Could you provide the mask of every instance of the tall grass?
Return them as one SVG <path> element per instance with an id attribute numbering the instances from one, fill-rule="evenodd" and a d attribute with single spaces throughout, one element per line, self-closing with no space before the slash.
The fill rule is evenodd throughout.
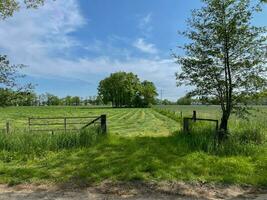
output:
<path id="1" fill-rule="evenodd" d="M 267 134 L 266 130 L 267 126 L 264 122 L 265 118 L 261 118 L 257 120 L 253 119 L 247 120 L 243 120 L 235 118 L 230 121 L 230 129 L 228 139 L 224 141 L 219 144 L 217 137 L 218 132 L 215 130 L 215 126 L 213 123 L 200 121 L 194 122 L 190 122 L 190 129 L 189 133 L 185 133 L 182 129 L 176 132 L 177 145 L 182 145 L 191 150 L 202 151 L 211 154 L 226 156 L 227 155 L 245 155 L 247 156 L 264 151 L 266 151 L 267 145 Z M 179 112 L 166 109 L 155 108 L 156 111 L 178 122 L 182 127 L 182 118 Z"/>
<path id="2" fill-rule="evenodd" d="M 67 149 L 83 147 L 87 147 L 97 142 L 100 137 L 100 132 L 98 128 L 90 128 L 86 129 L 76 132 L 57 132 L 53 134 L 49 133 L 36 133 L 20 132 L 22 133 L 17 132 L 12 134 L 0 134 L 0 150 L 4 151 L 21 153 L 30 154 L 41 154 L 46 151 L 58 151 L 63 149 Z"/>
<path id="3" fill-rule="evenodd" d="M 216 132 L 212 129 L 203 127 L 202 128 L 196 129 L 191 130 L 190 133 L 185 133 L 182 131 L 180 131 L 175 134 L 176 138 L 177 144 L 183 146 L 189 150 L 194 151 L 205 152 L 211 155 L 226 156 L 252 156 L 261 153 L 266 152 L 266 144 L 265 140 L 260 139 L 260 143 L 257 142 L 259 138 L 265 138 L 265 136 L 258 133 L 256 141 L 254 137 L 246 139 L 245 143 L 243 139 L 243 133 L 241 136 L 237 134 L 230 134 L 227 140 L 223 141 L 219 144 L 215 136 Z"/>

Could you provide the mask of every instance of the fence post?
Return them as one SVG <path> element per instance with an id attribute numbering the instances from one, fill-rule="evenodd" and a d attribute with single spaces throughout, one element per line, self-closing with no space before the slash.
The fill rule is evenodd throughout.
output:
<path id="1" fill-rule="evenodd" d="M 181 110 L 180 115 L 180 117 L 183 118 L 183 114 Z"/>
<path id="2" fill-rule="evenodd" d="M 196 122 L 196 111 L 194 109 L 193 113 L 193 117 L 192 117 L 194 122 Z"/>
<path id="3" fill-rule="evenodd" d="M 6 133 L 9 134 L 10 132 L 10 126 L 9 122 L 6 122 Z"/>
<path id="4" fill-rule="evenodd" d="M 183 128 L 184 132 L 188 132 L 189 130 L 189 119 L 187 118 L 183 118 Z"/>
<path id="5" fill-rule="evenodd" d="M 106 119 L 106 115 L 101 115 L 101 129 L 102 133 L 106 134 L 107 132 Z"/>
<path id="6" fill-rule="evenodd" d="M 29 132 L 31 132 L 31 118 L 28 118 L 28 124 Z"/>
<path id="7" fill-rule="evenodd" d="M 64 119 L 64 132 L 66 133 L 67 128 L 66 117 Z"/>

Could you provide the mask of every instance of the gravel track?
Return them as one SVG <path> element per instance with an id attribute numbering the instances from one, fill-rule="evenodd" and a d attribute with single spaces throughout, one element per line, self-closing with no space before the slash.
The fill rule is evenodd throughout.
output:
<path id="1" fill-rule="evenodd" d="M 0 200 L 18 200 L 22 199 L 33 200 L 69 200 L 73 199 L 86 200 L 128 200 L 157 200 L 161 199 L 166 200 L 220 200 L 224 199 L 231 200 L 267 200 L 267 190 L 261 190 L 253 188 L 243 188 L 236 186 L 209 186 L 197 184 L 171 183 L 143 183 L 139 182 L 135 183 L 115 183 L 105 182 L 97 186 L 84 186 L 80 187 L 72 185 L 56 186 L 38 185 L 40 186 L 32 185 L 20 185 L 12 187 L 8 187 L 7 185 L 0 185 Z"/>

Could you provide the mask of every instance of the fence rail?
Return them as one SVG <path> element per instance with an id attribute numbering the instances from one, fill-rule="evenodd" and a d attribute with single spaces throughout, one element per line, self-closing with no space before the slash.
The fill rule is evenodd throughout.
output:
<path id="1" fill-rule="evenodd" d="M 28 122 L 29 132 L 33 132 L 50 131 L 54 134 L 54 131 L 62 131 L 66 132 L 72 130 L 80 130 L 85 128 L 91 125 L 100 124 L 101 131 L 106 134 L 106 115 L 100 115 L 102 116 L 98 116 L 78 117 L 32 117 L 28 118 Z M 77 128 L 70 127 L 71 124 L 71 126 L 76 125 L 84 125 Z M 42 127 L 46 126 L 45 127 L 47 128 L 40 128 Z M 82 120 L 86 120 L 87 121 L 82 121 Z"/>
<path id="2" fill-rule="evenodd" d="M 187 117 L 183 118 L 183 129 L 185 132 L 189 132 L 189 121 L 194 121 L 192 122 L 200 121 L 204 121 L 215 122 L 216 126 L 215 128 L 217 132 L 218 131 L 218 127 L 219 121 L 214 119 L 198 118 L 197 119 L 196 112 L 197 111 L 193 111 L 193 115 L 192 118 Z"/>
<path id="3" fill-rule="evenodd" d="M 10 124 L 11 123 L 7 122 L 3 125 L 1 125 L 0 132 L 9 134 L 10 132 Z"/>

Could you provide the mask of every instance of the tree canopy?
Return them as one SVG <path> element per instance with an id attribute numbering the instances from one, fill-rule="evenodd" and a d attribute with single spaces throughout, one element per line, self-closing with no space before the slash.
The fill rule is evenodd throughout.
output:
<path id="1" fill-rule="evenodd" d="M 251 24 L 253 13 L 257 11 L 257 6 L 253 6 L 250 0 L 203 0 L 205 6 L 192 12 L 192 17 L 188 21 L 189 29 L 181 33 L 185 36 L 191 41 L 183 46 L 185 52 L 185 56 L 181 56 L 175 55 L 177 62 L 181 67 L 181 71 L 176 74 L 178 86 L 182 84 L 190 85 L 194 88 L 191 92 L 191 95 L 206 97 L 214 97 L 219 99 L 222 111 L 222 115 L 220 127 L 221 131 L 220 137 L 222 138 L 227 135 L 228 120 L 232 112 L 241 108 L 237 106 L 248 96 L 261 92 L 266 86 L 267 69 L 266 66 L 266 27 L 256 27 Z"/>
<path id="2" fill-rule="evenodd" d="M 13 103 L 11 102 L 18 98 L 19 100 L 21 97 L 22 93 L 28 93 L 32 91 L 33 87 L 33 85 L 29 84 L 24 85 L 20 85 L 18 79 L 25 77 L 24 76 L 24 75 L 19 73 L 19 70 L 25 66 L 23 65 L 17 65 L 11 64 L 7 57 L 7 56 L 0 55 L 0 90 L 1 100 L 0 104 L 5 106 Z"/>
<path id="3" fill-rule="evenodd" d="M 191 96 L 188 94 L 182 97 L 177 100 L 177 105 L 191 105 L 192 101 Z"/>
<path id="4" fill-rule="evenodd" d="M 23 2 L 18 0 L 1 0 L 0 3 L 0 19 L 5 19 L 5 18 L 13 16 L 13 15 L 16 10 L 17 12 L 23 3 L 27 8 L 36 8 L 41 5 L 43 5 L 43 4 L 45 0 L 24 0 Z"/>
<path id="5" fill-rule="evenodd" d="M 157 95 L 156 88 L 152 82 L 146 81 L 140 82 L 138 76 L 132 73 L 120 72 L 116 72 L 118 73 L 113 73 L 108 77 L 101 81 L 100 82 L 98 88 L 98 92 L 101 99 L 102 99 L 105 105 L 111 102 L 114 107 L 147 107 L 154 103 Z"/>

